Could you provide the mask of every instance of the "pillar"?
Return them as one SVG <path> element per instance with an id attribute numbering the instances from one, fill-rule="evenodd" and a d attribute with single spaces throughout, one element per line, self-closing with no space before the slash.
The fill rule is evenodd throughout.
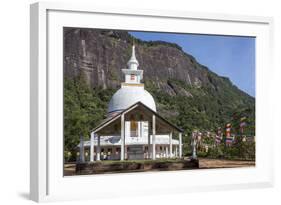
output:
<path id="1" fill-rule="evenodd" d="M 97 149 L 96 156 L 96 160 L 99 161 L 100 161 L 100 153 L 101 155 L 100 151 L 101 153 L 100 144 L 100 136 L 98 136 Z"/>
<path id="2" fill-rule="evenodd" d="M 90 161 L 93 162 L 94 162 L 94 139 L 95 133 L 93 132 L 91 133 L 90 146 Z"/>
<path id="3" fill-rule="evenodd" d="M 138 121 L 138 125 L 137 130 L 138 133 L 137 134 L 138 137 L 141 137 L 141 123 L 142 122 Z"/>
<path id="4" fill-rule="evenodd" d="M 165 156 L 167 157 L 165 158 L 168 158 L 168 154 L 169 154 L 168 150 L 168 146 L 165 146 L 166 152 Z"/>
<path id="5" fill-rule="evenodd" d="M 148 157 L 150 160 L 151 156 L 151 135 L 152 131 L 151 133 L 152 125 L 150 128 L 150 124 L 148 121 Z"/>
<path id="6" fill-rule="evenodd" d="M 156 127 L 156 122 L 155 115 L 153 115 L 152 118 L 152 159 L 155 160 L 156 158 L 155 142 Z"/>
<path id="7" fill-rule="evenodd" d="M 193 136 L 193 137 L 192 141 L 193 139 L 192 144 L 193 149 L 192 156 L 193 159 L 197 159 L 196 149 L 197 143 L 197 136 Z"/>
<path id="8" fill-rule="evenodd" d="M 125 148 L 125 123 L 124 114 L 122 114 L 121 117 L 121 152 L 120 154 L 122 162 L 124 160 Z"/>
<path id="9" fill-rule="evenodd" d="M 143 125 L 141 120 L 139 123 L 139 137 L 143 137 Z"/>
<path id="10" fill-rule="evenodd" d="M 179 136 L 179 157 L 182 158 L 182 134 L 180 131 Z"/>
<path id="11" fill-rule="evenodd" d="M 173 155 L 171 154 L 173 154 L 172 151 L 172 131 L 169 135 L 169 155 L 171 159 Z"/>
<path id="12" fill-rule="evenodd" d="M 128 146 L 124 145 L 124 159 L 128 159 Z M 125 138 L 126 140 L 126 137 Z"/>
<path id="13" fill-rule="evenodd" d="M 156 151 L 157 149 L 156 154 L 156 158 L 158 153 L 158 157 L 161 157 L 161 154 L 160 145 L 157 146 L 156 144 Z"/>
<path id="14" fill-rule="evenodd" d="M 84 140 L 82 135 L 80 135 L 80 153 L 79 158 L 80 156 L 80 162 L 84 162 L 85 161 L 84 152 Z"/>

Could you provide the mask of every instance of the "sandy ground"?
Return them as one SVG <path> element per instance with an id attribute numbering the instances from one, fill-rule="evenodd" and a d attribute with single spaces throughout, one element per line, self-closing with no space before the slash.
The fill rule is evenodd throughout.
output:
<path id="1" fill-rule="evenodd" d="M 244 167 L 250 167 L 255 166 L 255 161 L 247 161 L 231 160 L 213 159 L 200 158 L 199 161 L 199 167 L 200 169 L 215 168 L 227 168 Z"/>
<path id="2" fill-rule="evenodd" d="M 199 161 L 199 168 L 201 169 L 220 168 L 226 168 L 245 167 L 250 167 L 255 166 L 255 162 L 253 161 L 247 161 L 231 160 L 213 159 L 200 158 Z M 64 175 L 68 176 L 73 175 L 75 175 L 75 164 L 65 164 L 64 167 Z"/>
<path id="3" fill-rule="evenodd" d="M 64 176 L 68 176 L 75 175 L 75 169 L 76 165 L 74 164 L 65 164 L 64 167 Z"/>

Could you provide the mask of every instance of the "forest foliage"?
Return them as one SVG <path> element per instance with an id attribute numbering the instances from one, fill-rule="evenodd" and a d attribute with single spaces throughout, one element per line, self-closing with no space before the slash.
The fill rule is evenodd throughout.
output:
<path id="1" fill-rule="evenodd" d="M 173 96 L 169 95 L 159 88 L 151 81 L 144 81 L 146 89 L 151 93 L 155 100 L 157 108 L 157 112 L 168 120 L 184 130 L 183 137 L 185 155 L 190 155 L 191 152 L 190 141 L 191 134 L 193 130 L 199 130 L 202 132 L 207 132 L 215 133 L 218 127 L 224 128 L 226 123 L 232 123 L 232 133 L 239 135 L 239 128 L 240 118 L 246 117 L 247 121 L 247 125 L 244 130 L 244 135 L 251 136 L 255 136 L 255 109 L 254 102 L 250 97 L 248 101 L 241 97 L 238 92 L 233 92 L 225 87 L 219 89 L 226 89 L 218 92 L 212 87 L 195 87 L 188 85 L 181 81 L 169 78 L 169 82 L 182 88 L 191 94 L 191 96 L 177 95 Z M 66 153 L 75 152 L 81 135 L 83 136 L 85 140 L 89 139 L 90 131 L 94 128 L 106 117 L 107 107 L 111 97 L 116 91 L 116 89 L 91 88 L 85 82 L 83 76 L 79 76 L 75 78 L 64 78 L 64 144 Z M 209 153 L 201 156 L 207 156 L 220 157 L 222 152 L 225 158 L 229 155 L 240 156 L 239 152 L 244 149 L 246 145 L 240 142 L 239 146 L 234 146 L 226 151 L 224 146 L 220 146 L 215 149 L 209 149 Z M 254 149 L 254 144 L 248 144 L 248 150 Z M 230 151 L 231 153 L 225 152 Z"/>

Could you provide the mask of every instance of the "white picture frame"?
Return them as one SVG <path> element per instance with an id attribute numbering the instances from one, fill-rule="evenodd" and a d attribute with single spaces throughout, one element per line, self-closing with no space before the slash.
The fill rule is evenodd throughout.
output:
<path id="1" fill-rule="evenodd" d="M 269 17 L 260 17 L 187 12 L 154 10 L 145 10 L 121 8 L 98 8 L 92 4 L 54 3 L 43 2 L 31 4 L 30 27 L 30 94 L 30 117 L 31 121 L 30 134 L 30 198 L 36 202 L 59 200 L 86 199 L 133 195 L 146 195 L 167 193 L 241 188 L 262 187 L 273 186 L 273 139 L 269 139 L 263 136 L 274 136 L 270 123 L 272 114 L 264 109 L 272 105 L 270 99 L 273 95 L 271 91 L 272 51 L 273 40 L 272 35 L 273 19 Z M 174 171 L 151 173 L 138 173 L 89 176 L 63 177 L 62 114 L 62 26 L 138 30 L 209 34 L 255 36 L 256 40 L 256 139 L 256 168 L 246 168 Z M 118 189 L 106 189 L 109 183 L 118 185 Z"/>

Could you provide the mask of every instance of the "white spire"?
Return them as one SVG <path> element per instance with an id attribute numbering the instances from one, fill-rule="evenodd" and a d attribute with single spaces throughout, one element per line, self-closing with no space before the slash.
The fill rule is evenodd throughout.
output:
<path id="1" fill-rule="evenodd" d="M 133 70 L 137 70 L 137 68 L 139 65 L 139 64 L 136 58 L 135 53 L 135 45 L 133 45 L 132 48 L 132 55 L 130 59 L 127 64 L 128 68 L 129 69 Z"/>
<path id="2" fill-rule="evenodd" d="M 132 54 L 130 59 L 127 64 L 127 69 L 122 69 L 122 71 L 125 75 L 125 82 L 124 86 L 127 86 L 129 84 L 135 85 L 137 84 L 141 84 L 140 80 L 141 81 L 143 77 L 143 70 L 139 70 L 138 68 L 139 64 L 136 58 L 135 53 L 135 46 L 133 43 L 132 50 Z M 123 87 L 123 84 L 122 85 Z"/>

